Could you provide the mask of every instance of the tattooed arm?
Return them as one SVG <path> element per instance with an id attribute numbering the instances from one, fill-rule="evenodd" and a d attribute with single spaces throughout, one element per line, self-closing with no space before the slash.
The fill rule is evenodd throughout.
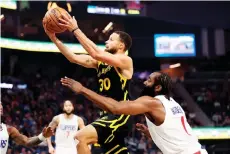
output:
<path id="1" fill-rule="evenodd" d="M 35 146 L 39 144 L 45 140 L 45 137 L 48 137 L 52 136 L 53 132 L 51 128 L 51 127 L 46 128 L 46 126 L 43 130 L 42 134 L 41 134 L 37 136 L 28 138 L 28 137 L 22 134 L 14 127 L 12 127 L 8 126 L 8 129 L 7 129 L 10 136 L 16 143 L 16 144 L 25 146 L 30 147 Z"/>

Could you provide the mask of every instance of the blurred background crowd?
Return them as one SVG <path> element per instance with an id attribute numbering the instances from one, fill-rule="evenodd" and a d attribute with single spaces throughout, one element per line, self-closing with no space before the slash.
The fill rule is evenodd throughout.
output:
<path id="1" fill-rule="evenodd" d="M 4 14 L 4 18 L 1 23 L 1 99 L 4 109 L 4 116 L 0 119 L 5 123 L 14 126 L 22 133 L 28 136 L 38 135 L 46 125 L 47 126 L 54 116 L 62 112 L 61 105 L 65 99 L 70 99 L 76 104 L 75 113 L 84 119 L 85 124 L 89 124 L 97 118 L 99 109 L 83 96 L 75 94 L 60 84 L 60 78 L 66 76 L 76 79 L 88 88 L 97 91 L 96 70 L 84 68 L 70 63 L 59 51 L 55 52 L 47 45 L 49 52 L 44 52 L 38 47 L 27 45 L 23 42 L 17 43 L 10 41 L 17 40 L 44 42 L 50 41 L 44 32 L 41 21 L 46 11 L 53 5 L 57 5 L 66 9 L 78 20 L 79 26 L 86 35 L 96 43 L 102 45 L 111 33 L 115 30 L 124 30 L 133 37 L 133 45 L 128 54 L 133 58 L 135 72 L 130 87 L 130 97 L 134 100 L 138 95 L 138 83 L 144 80 L 151 72 L 161 70 L 169 74 L 172 78 L 174 83 L 173 96 L 181 105 L 185 111 L 189 124 L 195 129 L 206 127 L 214 130 L 207 138 L 201 137 L 201 142 L 211 154 L 226 154 L 230 152 L 228 145 L 230 137 L 230 36 L 229 19 L 225 19 L 223 14 L 227 14 L 229 3 L 214 3 L 192 2 L 188 4 L 181 2 L 168 3 L 164 2 L 96 2 L 92 1 L 82 2 L 37 2 L 23 1 L 19 2 L 9 0 L 7 6 L 11 6 L 16 2 L 16 9 L 6 8 L 5 2 L 0 2 L 2 14 Z M 157 47 L 154 34 L 174 34 L 193 34 L 195 39 L 193 48 L 195 53 L 188 55 L 182 49 L 180 55 L 157 55 Z M 161 153 L 153 142 L 135 129 L 135 122 L 145 123 L 144 115 L 135 116 L 135 121 L 129 135 L 125 140 L 131 154 L 157 154 Z M 46 142 L 34 148 L 28 148 L 16 145 L 11 141 L 8 154 L 28 154 L 39 153 L 44 154 L 48 153 Z M 110 12 L 89 12 L 90 6 L 105 8 L 124 8 L 127 14 L 114 14 Z M 78 43 L 74 36 L 68 32 L 57 35 L 64 43 Z M 92 148 L 93 154 L 101 153 L 100 148 L 96 144 Z M 204 7 L 209 14 L 202 12 Z M 175 13 L 180 13 L 177 19 Z M 210 21 L 209 16 L 214 17 Z M 198 134 L 203 132 L 199 129 Z M 157 16 L 155 13 L 162 14 Z M 192 9 L 194 14 L 190 13 Z M 165 44 L 160 44 L 165 47 Z"/>

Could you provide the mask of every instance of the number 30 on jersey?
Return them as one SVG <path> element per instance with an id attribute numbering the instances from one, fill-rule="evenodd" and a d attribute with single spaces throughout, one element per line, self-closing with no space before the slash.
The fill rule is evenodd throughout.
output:
<path id="1" fill-rule="evenodd" d="M 111 83 L 109 78 L 104 78 L 106 79 L 99 79 L 100 88 L 100 92 L 104 90 L 109 90 L 111 86 Z"/>

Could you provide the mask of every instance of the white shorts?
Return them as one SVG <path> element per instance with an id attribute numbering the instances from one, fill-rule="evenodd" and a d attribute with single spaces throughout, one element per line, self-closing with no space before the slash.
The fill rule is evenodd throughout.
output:
<path id="1" fill-rule="evenodd" d="M 77 154 L 77 150 L 76 147 L 70 148 L 60 147 L 56 147 L 55 150 L 55 154 Z"/>

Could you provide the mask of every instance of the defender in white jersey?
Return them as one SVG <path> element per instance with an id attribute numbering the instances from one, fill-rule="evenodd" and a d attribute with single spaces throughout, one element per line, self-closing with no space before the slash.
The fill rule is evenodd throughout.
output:
<path id="1" fill-rule="evenodd" d="M 14 127 L 7 125 L 3 123 L 1 123 L 0 126 L 0 147 L 1 149 L 0 154 L 6 154 L 7 152 L 8 147 L 8 143 L 10 138 L 13 139 L 16 144 L 21 145 L 28 147 L 36 146 L 37 145 L 44 141 L 47 138 L 53 135 L 53 131 L 52 131 L 51 127 L 46 128 L 46 127 L 44 128 L 42 133 L 40 135 L 33 137 L 28 138 L 22 134 L 20 134 L 18 130 Z M 0 112 L 1 118 L 3 115 L 3 108 L 1 102 L 0 104 Z"/>
<path id="2" fill-rule="evenodd" d="M 181 106 L 170 96 L 172 85 L 171 79 L 168 75 L 159 72 L 155 72 L 150 75 L 148 79 L 144 83 L 145 87 L 140 97 L 133 101 L 122 101 L 118 102 L 113 99 L 108 97 L 104 97 L 88 89 L 83 86 L 78 82 L 68 78 L 63 78 L 61 81 L 63 85 L 68 87 L 74 91 L 82 94 L 94 103 L 103 109 L 113 113 L 114 114 L 123 114 L 130 115 L 145 114 L 148 128 L 141 124 L 137 124 L 138 129 L 150 137 L 164 154 L 207 154 L 207 151 L 201 147 L 201 145 L 198 141 L 198 139 L 193 133 L 191 128 L 186 119 L 185 114 Z"/>
<path id="3" fill-rule="evenodd" d="M 56 149 L 54 151 L 54 149 L 51 143 L 51 138 L 49 138 L 47 139 L 49 151 L 49 153 L 54 154 L 61 154 L 65 153 L 72 154 L 77 154 L 77 151 L 76 146 L 78 142 L 78 141 L 74 139 L 75 136 L 78 130 L 78 128 L 83 129 L 81 128 L 85 127 L 84 122 L 82 118 L 77 116 L 73 114 L 74 110 L 74 107 L 71 101 L 67 100 L 66 100 L 63 105 L 63 109 L 64 113 L 59 115 L 55 116 L 50 124 L 50 127 L 51 125 L 52 129 L 56 129 L 55 138 Z"/>

